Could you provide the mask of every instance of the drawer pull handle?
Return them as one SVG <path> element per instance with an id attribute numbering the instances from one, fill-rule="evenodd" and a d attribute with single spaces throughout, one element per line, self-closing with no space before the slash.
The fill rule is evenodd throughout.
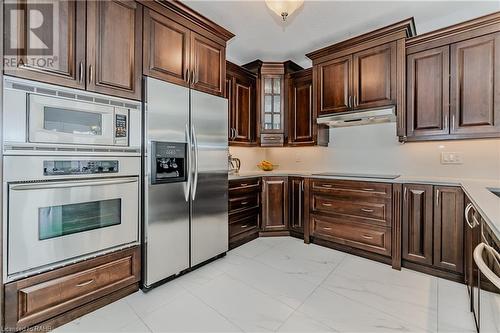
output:
<path id="1" fill-rule="evenodd" d="M 241 183 L 240 186 L 248 186 L 248 184 L 246 183 Z"/>
<path id="2" fill-rule="evenodd" d="M 323 184 L 322 187 L 328 188 L 332 188 L 332 185 L 328 184 Z"/>
<path id="3" fill-rule="evenodd" d="M 369 209 L 361 208 L 361 211 L 371 213 L 375 211 L 373 209 Z"/>
<path id="4" fill-rule="evenodd" d="M 77 284 L 76 286 L 79 287 L 83 287 L 91 284 L 95 282 L 95 280 L 93 279 Z"/>
<path id="5" fill-rule="evenodd" d="M 328 230 L 328 231 L 333 229 L 329 227 L 324 227 L 323 230 Z"/>
<path id="6" fill-rule="evenodd" d="M 327 207 L 331 207 L 333 205 L 330 203 L 322 203 L 322 205 Z"/>
<path id="7" fill-rule="evenodd" d="M 241 202 L 241 205 L 245 205 L 248 204 L 248 201 L 245 201 Z"/>
<path id="8" fill-rule="evenodd" d="M 366 239 L 373 239 L 373 236 L 368 235 L 364 235 L 363 233 L 362 237 Z"/>
<path id="9" fill-rule="evenodd" d="M 371 188 L 364 188 L 361 190 L 366 191 L 375 191 L 375 189 Z"/>
<path id="10" fill-rule="evenodd" d="M 246 224 L 244 225 L 242 225 L 241 228 L 246 228 L 249 226 Z"/>

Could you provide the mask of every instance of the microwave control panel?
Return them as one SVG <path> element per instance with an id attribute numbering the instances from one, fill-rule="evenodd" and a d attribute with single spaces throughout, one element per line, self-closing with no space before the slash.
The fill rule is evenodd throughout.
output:
<path id="1" fill-rule="evenodd" d="M 127 136 L 127 116 L 123 114 L 116 114 L 115 117 L 115 137 L 118 138 L 126 138 Z"/>
<path id="2" fill-rule="evenodd" d="M 116 160 L 45 160 L 43 163 L 43 172 L 45 176 L 66 175 L 96 174 L 104 174 L 117 173 L 119 170 L 119 162 Z"/>

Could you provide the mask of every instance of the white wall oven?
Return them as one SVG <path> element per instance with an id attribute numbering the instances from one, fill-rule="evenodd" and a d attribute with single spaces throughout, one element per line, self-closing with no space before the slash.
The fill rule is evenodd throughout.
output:
<path id="1" fill-rule="evenodd" d="M 85 157 L 39 156 L 4 156 L 5 193 L 7 249 L 7 281 L 13 280 L 62 265 L 89 256 L 139 243 L 139 212 L 140 206 L 139 181 L 140 159 L 133 157 Z"/>

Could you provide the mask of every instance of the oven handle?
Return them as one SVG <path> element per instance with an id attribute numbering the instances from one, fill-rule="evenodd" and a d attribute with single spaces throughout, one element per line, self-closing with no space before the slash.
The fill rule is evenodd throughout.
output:
<path id="1" fill-rule="evenodd" d="M 496 287 L 500 288 L 500 277 L 495 274 L 488 266 L 484 261 L 482 254 L 484 250 L 490 252 L 494 259 L 496 264 L 498 265 L 500 260 L 500 254 L 492 247 L 484 243 L 480 243 L 475 247 L 473 254 L 474 259 L 480 271 L 486 276 L 488 280 L 492 282 Z"/>
<path id="2" fill-rule="evenodd" d="M 134 182 L 138 182 L 138 177 L 128 177 L 126 178 L 113 179 L 105 180 L 99 180 L 77 181 L 62 181 L 46 183 L 38 183 L 18 184 L 10 186 L 10 190 L 35 190 L 42 189 L 65 188 L 80 187 L 89 186 L 110 185 L 130 183 Z"/>

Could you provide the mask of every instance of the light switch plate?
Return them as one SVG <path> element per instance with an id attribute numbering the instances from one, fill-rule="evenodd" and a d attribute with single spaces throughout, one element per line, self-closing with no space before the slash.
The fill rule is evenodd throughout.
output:
<path id="1" fill-rule="evenodd" d="M 442 152 L 441 155 L 441 164 L 463 164 L 462 155 L 462 153 L 458 152 Z"/>

